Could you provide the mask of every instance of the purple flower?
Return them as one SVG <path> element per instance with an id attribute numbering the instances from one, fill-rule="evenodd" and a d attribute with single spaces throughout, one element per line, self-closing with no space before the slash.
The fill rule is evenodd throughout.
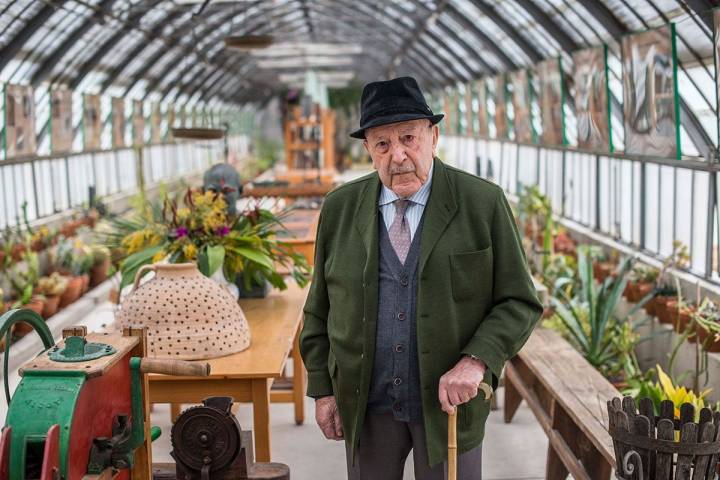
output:
<path id="1" fill-rule="evenodd" d="M 227 226 L 223 226 L 216 229 L 216 234 L 220 236 L 226 236 L 229 232 L 230 234 L 230 228 Z"/>
<path id="2" fill-rule="evenodd" d="M 178 239 L 179 238 L 187 236 L 189 232 L 187 228 L 185 227 L 178 227 L 175 232 L 175 233 Z"/>

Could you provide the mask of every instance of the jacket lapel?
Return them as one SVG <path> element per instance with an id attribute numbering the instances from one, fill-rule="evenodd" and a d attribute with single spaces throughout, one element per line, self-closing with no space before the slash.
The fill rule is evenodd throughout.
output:
<path id="1" fill-rule="evenodd" d="M 358 202 L 358 206 L 355 215 L 356 227 L 362 239 L 365 248 L 366 256 L 366 262 L 364 270 L 364 279 L 366 283 L 372 278 L 373 272 L 371 271 L 373 264 L 377 267 L 378 255 L 378 201 L 380 182 L 376 172 L 371 181 L 369 181 Z"/>
<path id="2" fill-rule="evenodd" d="M 444 164 L 439 159 L 435 158 L 433 177 L 431 191 L 424 215 L 424 222 L 421 241 L 421 254 L 418 272 L 421 275 L 428 259 L 433 250 L 449 223 L 457 212 L 457 204 L 446 171 Z"/>

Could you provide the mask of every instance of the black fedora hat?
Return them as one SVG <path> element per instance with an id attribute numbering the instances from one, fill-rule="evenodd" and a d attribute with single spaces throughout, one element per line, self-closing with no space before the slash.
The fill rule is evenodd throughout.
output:
<path id="1" fill-rule="evenodd" d="M 415 79 L 411 77 L 399 77 L 392 80 L 372 82 L 366 85 L 363 90 L 361 100 L 361 109 L 360 128 L 350 134 L 351 137 L 365 139 L 365 129 L 393 123 L 419 119 L 429 119 L 433 125 L 439 122 L 445 116 L 441 114 L 434 114 L 428 105 Z"/>

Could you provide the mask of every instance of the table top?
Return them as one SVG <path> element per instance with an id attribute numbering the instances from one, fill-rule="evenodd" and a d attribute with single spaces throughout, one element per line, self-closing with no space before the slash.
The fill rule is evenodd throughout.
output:
<path id="1" fill-rule="evenodd" d="M 309 286 L 302 289 L 295 283 L 290 281 L 285 291 L 273 289 L 267 297 L 260 299 L 240 299 L 240 304 L 248 321 L 251 337 L 250 347 L 243 351 L 222 357 L 196 361 L 210 364 L 211 370 L 210 379 L 227 378 L 235 379 L 242 378 L 276 378 L 281 376 L 283 368 L 293 344 L 295 336 L 302 320 L 302 312 L 307 295 Z M 184 377 L 150 374 L 150 381 L 174 381 L 193 379 L 200 379 L 204 377 Z"/>

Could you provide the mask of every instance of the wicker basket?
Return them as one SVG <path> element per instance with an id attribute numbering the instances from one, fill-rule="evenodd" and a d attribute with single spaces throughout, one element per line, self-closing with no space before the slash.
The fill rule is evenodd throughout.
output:
<path id="1" fill-rule="evenodd" d="M 655 415 L 652 401 L 648 398 L 641 399 L 639 405 L 639 413 L 633 397 L 626 396 L 622 400 L 615 398 L 607 403 L 609 423 L 609 432 L 612 437 L 616 460 L 616 478 L 623 480 L 665 479 L 686 480 L 715 479 L 720 452 L 720 413 L 704 407 L 699 413 L 699 421 L 695 422 L 695 409 L 691 404 L 685 403 L 680 408 L 680 419 L 675 419 L 675 407 L 673 402 L 666 400 L 661 403 L 659 416 Z"/>

